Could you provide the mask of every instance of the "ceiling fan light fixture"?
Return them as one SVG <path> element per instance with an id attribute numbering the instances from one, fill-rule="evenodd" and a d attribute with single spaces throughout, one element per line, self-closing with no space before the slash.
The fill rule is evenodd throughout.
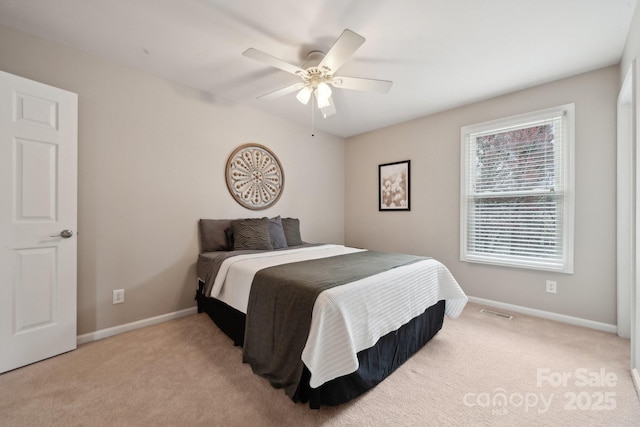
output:
<path id="1" fill-rule="evenodd" d="M 313 92 L 311 87 L 307 86 L 305 86 L 300 90 L 296 96 L 299 102 L 305 105 L 308 103 Z"/>
<path id="2" fill-rule="evenodd" d="M 317 99 L 317 105 L 319 109 L 331 106 L 332 105 L 331 100 L 331 96 L 332 92 L 329 86 L 324 82 L 320 82 L 317 86 L 315 94 Z"/>
<path id="3" fill-rule="evenodd" d="M 328 84 L 324 82 L 320 82 L 317 86 L 317 95 L 319 99 L 327 99 L 331 96 L 332 92 L 331 89 Z"/>
<path id="4" fill-rule="evenodd" d="M 331 105 L 331 97 L 325 97 L 325 98 L 318 96 L 317 99 L 317 105 L 319 109 L 322 109 Z"/>
<path id="5" fill-rule="evenodd" d="M 319 107 L 319 109 L 322 115 L 325 119 L 329 116 L 330 116 L 336 113 L 336 110 L 331 97 L 329 97 L 326 104 L 321 107 Z"/>

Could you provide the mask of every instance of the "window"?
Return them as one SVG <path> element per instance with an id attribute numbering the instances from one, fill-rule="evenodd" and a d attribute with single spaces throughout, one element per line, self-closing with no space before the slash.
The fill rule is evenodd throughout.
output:
<path id="1" fill-rule="evenodd" d="M 573 219 L 574 213 L 573 164 L 574 104 L 461 128 L 462 159 L 461 172 L 461 260 L 465 261 L 573 273 Z"/>

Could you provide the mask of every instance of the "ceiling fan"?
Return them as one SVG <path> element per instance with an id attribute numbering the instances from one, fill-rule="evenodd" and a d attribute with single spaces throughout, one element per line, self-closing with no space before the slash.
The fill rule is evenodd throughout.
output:
<path id="1" fill-rule="evenodd" d="M 288 63 L 273 56 L 251 47 L 242 53 L 249 58 L 260 61 L 279 69 L 298 76 L 302 81 L 277 90 L 258 97 L 258 99 L 272 99 L 298 91 L 296 97 L 301 103 L 306 105 L 313 96 L 324 118 L 328 117 L 336 112 L 331 96 L 332 92 L 330 85 L 337 88 L 384 93 L 389 91 L 393 83 L 391 81 L 341 76 L 334 75 L 338 70 L 364 42 L 365 38 L 346 28 L 328 52 L 312 51 L 307 55 L 307 62 L 300 67 Z"/>

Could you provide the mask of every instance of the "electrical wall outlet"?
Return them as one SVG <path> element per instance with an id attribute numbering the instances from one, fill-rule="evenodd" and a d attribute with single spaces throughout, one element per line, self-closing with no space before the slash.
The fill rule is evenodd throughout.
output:
<path id="1" fill-rule="evenodd" d="M 557 283 L 556 281 L 548 280 L 546 282 L 546 292 L 549 293 L 556 294 L 557 292 Z"/>
<path id="2" fill-rule="evenodd" d="M 120 289 L 116 290 L 113 290 L 113 304 L 119 304 L 124 303 L 124 289 Z"/>

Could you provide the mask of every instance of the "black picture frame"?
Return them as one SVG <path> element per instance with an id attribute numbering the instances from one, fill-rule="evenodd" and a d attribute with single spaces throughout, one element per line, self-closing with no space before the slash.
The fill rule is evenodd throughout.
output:
<path id="1" fill-rule="evenodd" d="M 379 211 L 410 211 L 410 160 L 406 160 L 397 162 L 381 164 L 379 166 Z"/>

